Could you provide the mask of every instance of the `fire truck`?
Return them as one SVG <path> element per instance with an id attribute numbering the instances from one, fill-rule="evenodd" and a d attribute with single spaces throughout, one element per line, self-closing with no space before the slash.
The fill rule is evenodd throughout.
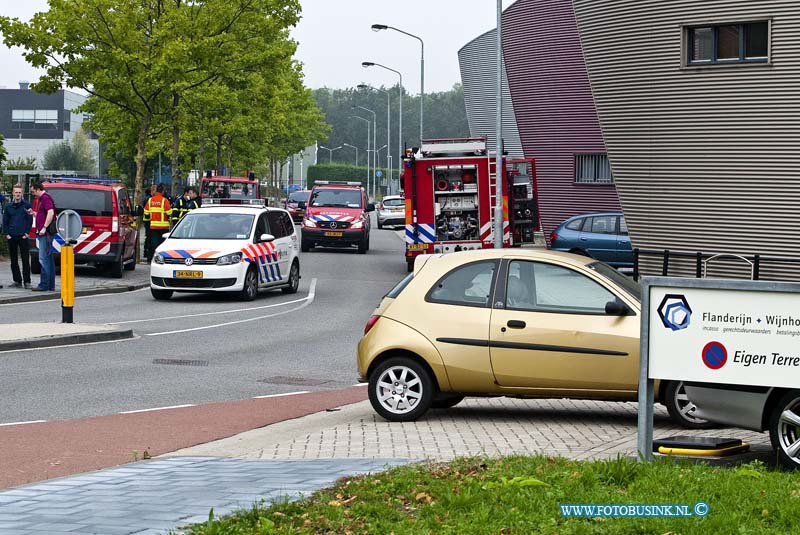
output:
<path id="1" fill-rule="evenodd" d="M 208 171 L 206 176 L 202 178 L 199 187 L 200 191 L 200 195 L 204 202 L 223 204 L 240 204 L 244 201 L 261 198 L 259 184 L 254 172 L 250 172 L 247 177 L 217 176 L 212 176 L 211 171 Z"/>
<path id="2" fill-rule="evenodd" d="M 487 151 L 486 138 L 467 138 L 422 140 L 420 148 L 407 150 L 404 160 L 404 190 L 406 219 L 405 232 L 406 250 L 405 255 L 409 272 L 413 270 L 414 258 L 421 254 L 445 253 L 484 248 L 493 248 L 494 236 L 495 187 L 497 174 L 495 156 Z M 508 215 L 509 180 L 503 180 L 503 247 L 509 247 L 513 244 Z M 506 177 L 506 161 L 503 157 L 501 173 Z"/>

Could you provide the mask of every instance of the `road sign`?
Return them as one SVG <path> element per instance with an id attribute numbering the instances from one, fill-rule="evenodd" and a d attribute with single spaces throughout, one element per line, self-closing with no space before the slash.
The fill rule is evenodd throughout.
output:
<path id="1" fill-rule="evenodd" d="M 710 369 L 715 370 L 720 369 L 727 361 L 727 349 L 719 342 L 713 341 L 708 343 L 703 347 L 702 356 L 703 363 Z"/>
<path id="2" fill-rule="evenodd" d="M 381 170 L 377 170 L 375 173 L 376 177 L 380 178 L 381 177 L 383 176 L 383 172 Z"/>
<path id="3" fill-rule="evenodd" d="M 82 220 L 79 214 L 73 210 L 64 210 L 56 217 L 56 225 L 58 234 L 67 241 L 72 240 L 77 240 L 81 235 L 83 226 L 82 224 Z"/>

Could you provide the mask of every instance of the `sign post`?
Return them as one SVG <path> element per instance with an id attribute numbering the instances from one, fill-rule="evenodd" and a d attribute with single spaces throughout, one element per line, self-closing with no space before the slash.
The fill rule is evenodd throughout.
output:
<path id="1" fill-rule="evenodd" d="M 800 387 L 800 350 L 796 342 L 800 333 L 800 283 L 719 279 L 691 279 L 668 277 L 645 277 L 642 282 L 642 309 L 637 449 L 642 460 L 652 460 L 654 379 L 705 383 L 795 388 Z"/>
<path id="2" fill-rule="evenodd" d="M 61 279 L 62 317 L 62 323 L 73 323 L 74 293 L 74 254 L 73 247 L 82 232 L 82 221 L 80 215 L 72 210 L 64 210 L 57 216 L 56 225 L 58 234 L 65 242 L 61 247 L 60 253 Z"/>

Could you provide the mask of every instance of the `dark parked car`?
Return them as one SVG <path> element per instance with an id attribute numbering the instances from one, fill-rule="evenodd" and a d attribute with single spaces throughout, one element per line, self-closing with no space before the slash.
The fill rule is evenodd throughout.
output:
<path id="1" fill-rule="evenodd" d="M 285 203 L 285 208 L 290 214 L 294 223 L 301 223 L 305 212 L 305 208 L 299 208 L 298 203 L 302 201 L 307 203 L 311 192 L 310 190 L 298 190 L 290 193 Z"/>
<path id="2" fill-rule="evenodd" d="M 633 267 L 633 254 L 624 215 L 617 212 L 584 214 L 572 217 L 562 222 L 550 235 L 550 249 L 584 255 L 600 260 L 617 267 Z"/>

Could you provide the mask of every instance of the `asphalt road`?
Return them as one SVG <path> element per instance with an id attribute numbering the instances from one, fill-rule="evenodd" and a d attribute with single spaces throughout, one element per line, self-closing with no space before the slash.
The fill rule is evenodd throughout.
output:
<path id="1" fill-rule="evenodd" d="M 153 300 L 148 289 L 121 294 L 93 296 L 76 301 L 75 318 L 82 323 L 111 323 L 131 326 L 137 336 L 133 340 L 36 350 L 0 353 L 0 423 L 78 418 L 188 404 L 198 404 L 301 391 L 333 390 L 350 386 L 356 383 L 355 349 L 369 315 L 380 299 L 406 272 L 401 240 L 393 230 L 379 230 L 373 225 L 370 251 L 362 256 L 353 250 L 317 249 L 300 255 L 302 280 L 298 294 L 286 296 L 279 291 L 263 291 L 254 302 L 239 302 L 229 296 L 178 294 L 166 303 Z M 5 328 L 14 328 L 8 324 L 36 321 L 51 321 L 60 316 L 58 301 L 0 306 L 0 323 Z M 157 363 L 157 358 L 190 361 L 181 363 Z"/>

